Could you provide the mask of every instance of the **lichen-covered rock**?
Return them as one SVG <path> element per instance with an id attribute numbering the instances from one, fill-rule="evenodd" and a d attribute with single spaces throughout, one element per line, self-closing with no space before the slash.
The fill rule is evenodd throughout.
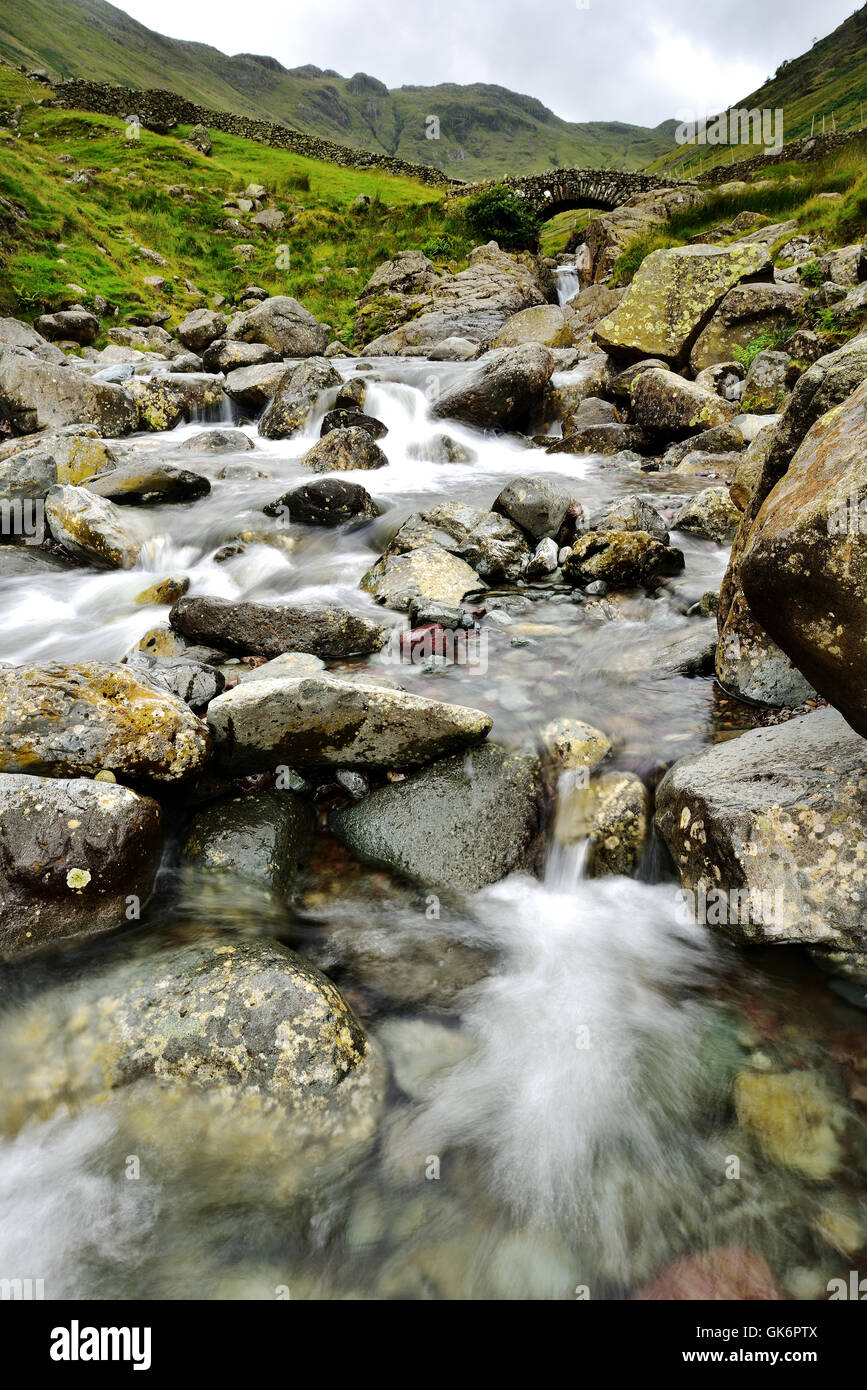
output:
<path id="1" fill-rule="evenodd" d="M 91 424 L 105 437 L 125 435 L 137 427 L 137 409 L 122 387 L 90 378 L 65 364 L 42 361 L 30 351 L 9 346 L 0 346 L 0 417 L 6 417 L 15 434 L 29 434 L 38 430 L 77 424 Z"/>
<path id="2" fill-rule="evenodd" d="M 226 339 L 263 343 L 285 357 L 304 358 L 321 355 L 329 344 L 330 334 L 327 326 L 322 324 L 295 299 L 287 296 L 277 296 L 265 300 L 254 307 L 234 317 L 225 332 Z"/>
<path id="3" fill-rule="evenodd" d="M 684 887 L 696 895 L 745 891 L 748 901 L 738 903 L 738 911 L 726 911 L 717 925 L 738 940 L 768 944 L 800 943 L 843 964 L 867 966 L 867 755 L 867 745 L 834 710 L 824 709 L 767 729 L 754 730 L 674 764 L 657 789 L 657 825 L 670 850 Z"/>
<path id="4" fill-rule="evenodd" d="M 407 613 L 414 599 L 420 598 L 448 606 L 458 605 L 467 593 L 484 589 L 486 585 L 477 572 L 461 558 L 437 544 L 429 544 L 405 553 L 384 555 L 361 579 L 360 586 L 382 605 Z"/>
<path id="5" fill-rule="evenodd" d="M 329 824 L 337 838 L 359 859 L 434 887 L 474 891 L 516 870 L 535 870 L 541 858 L 544 798 L 539 761 L 526 753 L 511 752 L 491 744 L 442 761 L 401 782 L 377 789 L 363 800 L 332 813 Z"/>
<path id="6" fill-rule="evenodd" d="M 376 685 L 344 681 L 323 674 L 295 679 L 263 679 L 242 683 L 209 704 L 208 720 L 215 737 L 218 759 L 227 770 L 244 773 L 283 765 L 296 766 L 379 767 L 403 769 L 449 755 L 485 739 L 493 722 L 480 711 L 432 700 Z"/>
<path id="7" fill-rule="evenodd" d="M 117 505 L 129 504 L 147 506 L 196 500 L 208 494 L 211 489 L 210 481 L 202 475 L 164 463 L 143 460 L 141 464 L 131 463 L 116 468 L 87 482 L 86 489 L 95 496 L 105 498 Z"/>
<path id="8" fill-rule="evenodd" d="M 554 370 L 554 359 L 549 350 L 540 344 L 528 343 L 517 347 L 503 348 L 488 353 L 462 377 L 460 382 L 437 399 L 432 407 L 433 416 L 458 420 L 484 428 L 518 428 L 523 424 L 534 406 L 540 401 L 544 389 Z"/>
<path id="9" fill-rule="evenodd" d="M 713 392 L 700 387 L 675 373 L 658 369 L 652 369 L 640 374 L 632 385 L 632 406 L 634 422 L 646 430 L 671 434 L 693 433 L 707 430 L 725 423 L 736 414 L 736 407 Z"/>
<path id="10" fill-rule="evenodd" d="M 241 941 L 228 934 L 214 933 L 191 943 L 172 939 L 135 943 L 75 984 L 47 993 L 3 1018 L 2 1048 L 18 1084 L 0 1103 L 0 1129 L 13 1132 L 32 1115 L 45 1116 L 61 1105 L 78 1105 L 137 1082 L 152 1081 L 169 1088 L 214 1092 L 249 1118 L 249 1104 L 292 1120 L 284 1141 L 298 1130 L 338 1144 L 364 1136 L 369 1143 L 383 1099 L 383 1069 L 352 1011 L 334 984 L 295 953 L 274 941 Z M 299 1163 L 303 1150 L 286 1147 L 287 1161 Z"/>
<path id="11" fill-rule="evenodd" d="M 341 659 L 354 655 L 364 655 L 379 649 L 385 641 L 385 629 L 370 620 L 333 605 L 320 607 L 242 602 L 207 596 L 181 598 L 170 614 L 171 627 L 185 638 L 237 655 L 263 655 L 272 658 L 289 651 L 308 652 L 326 659 Z"/>
<path id="12" fill-rule="evenodd" d="M 182 376 L 168 374 L 132 379 L 125 388 L 137 411 L 137 428 L 150 431 L 165 431 L 173 429 L 184 420 L 221 406 L 223 391 L 223 378 L 202 374 Z"/>
<path id="13" fill-rule="evenodd" d="M 634 587 L 652 584 L 655 576 L 670 563 L 668 547 L 646 531 L 610 531 L 584 533 L 576 541 L 563 565 L 563 574 L 568 583 L 579 587 L 599 579 L 618 587 Z"/>
<path id="14" fill-rule="evenodd" d="M 703 490 L 689 499 L 680 509 L 673 520 L 672 525 L 675 530 L 682 530 L 706 539 L 714 540 L 721 544 L 732 540 L 740 523 L 741 512 L 734 504 L 726 487 L 711 487 Z"/>
<path id="15" fill-rule="evenodd" d="M 617 498 L 590 515 L 587 522 L 588 530 L 600 532 L 613 531 L 644 531 L 667 546 L 669 539 L 669 533 L 664 519 L 652 505 L 635 495 Z"/>
<path id="16" fill-rule="evenodd" d="M 81 778 L 67 780 L 2 773 L 0 780 L 0 955 L 5 960 L 46 946 L 111 930 L 136 919 L 151 893 L 162 845 L 162 812 L 157 802 L 120 785 Z"/>
<path id="17" fill-rule="evenodd" d="M 867 701 L 864 678 L 867 655 L 867 455 L 867 381 L 843 404 L 825 414 L 813 425 L 784 474 L 761 507 L 741 561 L 740 574 L 745 598 L 754 617 L 818 690 L 835 704 L 862 735 L 867 735 Z"/>
<path id="18" fill-rule="evenodd" d="M 326 473 L 334 471 L 364 470 L 380 468 L 388 465 L 388 458 L 368 431 L 364 427 L 355 426 L 346 428 L 335 428 L 323 436 L 301 459 L 302 465 L 318 473 Z"/>
<path id="19" fill-rule="evenodd" d="M 82 433 L 63 436 L 49 435 L 0 459 L 0 500 L 43 500 L 52 486 L 59 483 L 78 485 L 100 473 L 109 471 L 116 465 L 116 457 L 102 439 Z"/>
<path id="20" fill-rule="evenodd" d="M 804 287 L 786 284 L 755 283 L 738 285 L 727 294 L 696 341 L 690 354 L 690 366 L 695 374 L 717 363 L 729 362 L 734 356 L 736 348 L 746 348 L 752 340 L 762 335 L 794 326 L 800 316 L 806 294 Z"/>
<path id="21" fill-rule="evenodd" d="M 767 1157 L 774 1163 L 814 1180 L 828 1180 L 841 1164 L 843 1152 L 840 1140 L 846 1121 L 845 1109 L 820 1075 L 807 1071 L 744 1071 L 738 1073 L 734 1080 L 735 1108 L 740 1125 L 758 1141 Z"/>
<path id="22" fill-rule="evenodd" d="M 234 876 L 256 884 L 267 896 L 287 901 L 295 888 L 312 846 L 316 819 L 313 805 L 287 791 L 266 791 L 210 804 L 195 814 L 182 850 L 184 860 L 200 873 L 230 879 Z M 225 891 L 232 891 L 227 881 Z"/>
<path id="23" fill-rule="evenodd" d="M 744 409 L 759 414 L 780 412 L 789 394 L 787 379 L 790 362 L 789 353 L 784 351 L 760 351 L 751 363 L 744 381 L 742 400 Z"/>
<path id="24" fill-rule="evenodd" d="M 590 781 L 588 785 L 566 786 L 557 811 L 554 833 L 558 843 L 572 845 L 587 840 L 586 872 L 589 877 L 600 877 L 607 874 L 632 875 L 636 871 L 648 842 L 651 820 L 651 796 L 643 782 L 633 773 L 610 771 Z"/>
<path id="25" fill-rule="evenodd" d="M 212 739 L 206 726 L 180 700 L 125 666 L 92 662 L 80 665 L 49 664 L 0 667 L 0 770 L 58 777 L 92 776 L 104 772 L 131 778 L 174 782 L 194 774 L 209 760 Z"/>
<path id="26" fill-rule="evenodd" d="M 53 538 L 76 557 L 100 568 L 131 568 L 137 560 L 143 540 L 134 524 L 127 521 L 122 512 L 114 503 L 93 493 L 84 487 L 59 485 L 51 488 L 46 499 L 45 516 Z"/>
<path id="27" fill-rule="evenodd" d="M 526 343 L 538 343 L 551 348 L 569 346 L 572 341 L 572 332 L 563 309 L 557 305 L 547 304 L 526 308 L 509 318 L 493 336 L 487 346 L 493 348 L 513 347 Z"/>
<path id="28" fill-rule="evenodd" d="M 287 438 L 303 429 L 317 404 L 322 393 L 342 385 L 342 378 L 330 362 L 318 356 L 285 371 L 258 423 L 259 434 L 266 438 Z M 247 372 L 263 372 L 266 368 L 249 368 Z"/>
<path id="29" fill-rule="evenodd" d="M 749 280 L 773 280 L 773 273 L 766 246 L 742 243 L 724 247 L 701 245 L 654 251 L 643 260 L 621 304 L 596 326 L 594 338 L 610 354 L 632 360 L 644 357 L 658 357 L 677 365 L 685 363 L 695 339 L 721 301 L 734 286 Z"/>
<path id="30" fill-rule="evenodd" d="M 593 769 L 606 758 L 611 751 L 611 743 L 605 734 L 580 720 L 569 718 L 561 718 L 550 723 L 542 732 L 542 744 L 556 768 L 563 771 L 585 768 Z"/>

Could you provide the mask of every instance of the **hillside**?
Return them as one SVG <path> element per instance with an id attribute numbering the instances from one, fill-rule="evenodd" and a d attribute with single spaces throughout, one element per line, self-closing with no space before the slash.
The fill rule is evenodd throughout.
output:
<path id="1" fill-rule="evenodd" d="M 570 123 L 559 118 L 539 101 L 492 84 L 408 86 L 390 90 L 376 78 L 359 72 L 349 77 L 309 65 L 288 69 L 268 56 L 241 54 L 231 57 L 206 44 L 170 39 L 154 32 L 103 0 L 30 0 L 0 17 L 0 58 L 60 77 L 79 77 L 140 87 L 167 87 L 203 105 L 279 121 L 313 135 L 419 163 L 435 165 L 456 178 L 474 179 L 568 165 L 637 169 L 670 148 L 676 123 L 668 121 L 653 129 L 616 122 Z M 439 119 L 439 139 L 425 135 L 429 116 Z"/>
<path id="2" fill-rule="evenodd" d="M 735 103 L 733 107 L 773 111 L 783 109 L 784 140 L 789 141 L 823 131 L 857 129 L 864 125 L 867 114 L 867 5 L 864 5 L 828 36 L 816 41 L 808 52 L 782 64 L 772 78 L 755 91 Z M 700 159 L 703 169 L 727 161 L 732 157 L 729 147 L 677 145 L 649 166 L 654 172 L 670 169 L 682 176 L 697 171 Z M 734 153 L 735 160 L 756 152 L 757 148 L 739 147 Z"/>

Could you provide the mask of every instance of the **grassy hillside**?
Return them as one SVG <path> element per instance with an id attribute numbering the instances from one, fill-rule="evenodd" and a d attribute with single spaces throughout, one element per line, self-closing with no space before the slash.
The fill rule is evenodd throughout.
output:
<path id="1" fill-rule="evenodd" d="M 286 69 L 274 59 L 245 54 L 230 57 L 205 44 L 180 41 L 157 34 L 102 0 L 27 0 L 0 17 L 0 56 L 16 64 L 45 69 L 53 76 L 117 82 L 136 87 L 170 88 L 199 104 L 274 120 L 340 143 L 439 167 L 454 177 L 472 179 L 572 165 L 637 169 L 670 148 L 675 123 L 670 121 L 652 130 L 615 122 L 568 123 L 534 99 L 491 85 L 406 86 L 391 91 L 381 82 L 360 72 L 348 78 L 312 66 Z M 427 138 L 429 115 L 439 119 L 439 139 Z"/>
<path id="2" fill-rule="evenodd" d="M 774 76 L 758 89 L 734 104 L 738 109 L 783 110 L 783 128 L 786 141 L 818 133 L 824 131 L 858 129 L 867 122 L 867 8 L 866 4 L 828 36 L 817 41 L 808 52 L 782 64 Z M 701 159 L 703 169 L 727 161 L 732 157 L 728 146 L 676 146 L 649 166 L 654 171 L 670 170 L 682 176 L 696 173 Z M 734 152 L 735 160 L 760 152 L 760 148 L 739 146 Z M 821 21 L 821 13 L 817 12 L 817 26 Z"/>
<path id="3" fill-rule="evenodd" d="M 347 169 L 214 132 L 212 156 L 206 158 L 181 142 L 189 132 L 182 128 L 165 138 L 142 129 L 138 140 L 126 140 L 124 122 L 109 117 L 64 111 L 44 104 L 45 88 L 32 89 L 19 73 L 0 65 L 0 112 L 23 105 L 18 128 L 0 128 L 0 313 L 29 316 L 77 299 L 87 304 L 100 294 L 117 308 L 119 325 L 142 312 L 169 311 L 175 322 L 200 301 L 183 286 L 185 278 L 208 295 L 218 292 L 230 300 L 251 281 L 273 293 L 290 293 L 347 339 L 354 318 L 353 301 L 376 265 L 404 247 L 426 246 L 440 264 L 458 265 L 472 243 L 428 186 L 377 172 Z M 268 236 L 250 224 L 250 216 L 221 204 L 253 182 L 265 185 L 271 202 L 292 220 L 277 236 Z M 253 259 L 239 265 L 234 245 L 253 244 Z M 169 264 L 163 267 L 142 256 L 141 247 L 158 252 Z M 89 170 L 93 182 L 70 182 L 73 171 Z M 364 212 L 351 206 L 360 193 L 373 199 Z M 226 228 L 226 218 L 241 219 L 243 232 Z M 155 274 L 167 281 L 163 289 L 144 283 Z"/>

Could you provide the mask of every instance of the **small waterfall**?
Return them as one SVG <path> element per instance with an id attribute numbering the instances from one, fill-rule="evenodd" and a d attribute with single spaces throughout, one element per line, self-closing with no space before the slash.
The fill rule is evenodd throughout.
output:
<path id="1" fill-rule="evenodd" d="M 579 284 L 576 264 L 572 263 L 558 266 L 555 272 L 557 285 L 558 304 L 562 306 L 577 296 L 579 292 Z"/>

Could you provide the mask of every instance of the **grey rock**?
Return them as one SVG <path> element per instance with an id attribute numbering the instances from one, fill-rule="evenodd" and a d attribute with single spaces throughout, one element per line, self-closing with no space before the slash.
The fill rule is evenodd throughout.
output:
<path id="1" fill-rule="evenodd" d="M 352 655 L 363 655 L 379 649 L 385 640 L 385 629 L 370 620 L 335 606 L 311 607 L 292 605 L 239 602 L 221 598 L 203 596 L 182 598 L 172 609 L 170 619 L 172 628 L 183 637 L 238 655 L 260 655 L 275 657 L 286 651 L 308 652 L 326 659 L 342 659 Z"/>

